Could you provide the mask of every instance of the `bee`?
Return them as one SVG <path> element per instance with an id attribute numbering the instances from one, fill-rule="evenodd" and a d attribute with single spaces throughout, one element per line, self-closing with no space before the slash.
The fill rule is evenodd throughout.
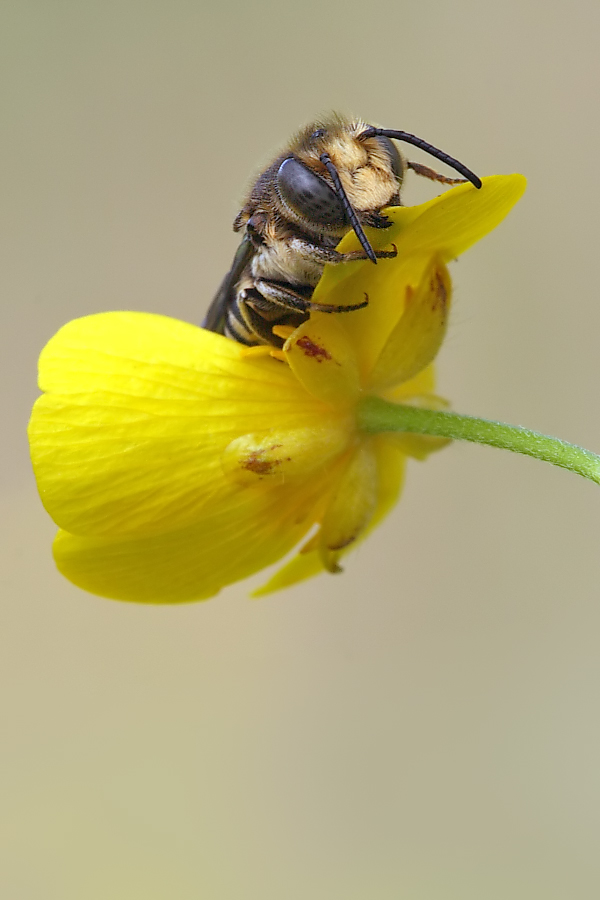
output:
<path id="1" fill-rule="evenodd" d="M 311 310 L 345 313 L 364 307 L 368 301 L 341 307 L 312 303 L 312 294 L 326 264 L 369 259 L 373 263 L 396 255 L 397 250 L 373 251 L 363 227 L 386 229 L 392 224 L 383 211 L 386 207 L 400 205 L 400 190 L 407 169 L 444 185 L 470 181 L 479 189 L 482 181 L 462 163 L 416 136 L 403 131 L 374 127 L 362 121 L 335 116 L 304 128 L 257 178 L 233 224 L 234 231 L 244 234 L 231 266 L 208 310 L 202 327 L 224 335 L 246 346 L 265 344 L 281 349 L 283 338 L 272 332 L 278 325 L 295 328 L 308 319 Z M 420 163 L 408 161 L 392 141 L 403 141 L 424 150 L 461 174 L 464 178 L 449 178 Z M 335 249 L 340 240 L 351 229 L 356 235 L 363 250 L 343 254 Z"/>

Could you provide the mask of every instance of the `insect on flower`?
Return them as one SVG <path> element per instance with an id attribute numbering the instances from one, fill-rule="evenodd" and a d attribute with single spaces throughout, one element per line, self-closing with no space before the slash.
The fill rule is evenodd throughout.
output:
<path id="1" fill-rule="evenodd" d="M 365 307 L 369 298 L 344 306 L 321 305 L 312 301 L 313 290 L 322 276 L 325 264 L 370 259 L 373 263 L 396 256 L 396 249 L 374 251 L 363 227 L 387 229 L 393 224 L 382 211 L 387 207 L 400 205 L 400 190 L 407 168 L 438 183 L 453 184 L 469 181 L 480 189 L 482 181 L 462 163 L 418 137 L 403 131 L 373 127 L 359 120 L 348 120 L 338 116 L 305 127 L 258 177 L 234 223 L 234 230 L 245 232 L 233 262 L 208 311 L 202 326 L 249 346 L 264 344 L 281 347 L 285 340 L 272 329 L 283 326 L 295 328 L 307 320 L 311 311 L 346 312 Z M 404 141 L 425 151 L 465 176 L 459 179 L 448 178 L 419 163 L 406 160 L 392 140 Z M 363 251 L 339 252 L 335 246 L 351 229 L 356 234 Z"/>
<path id="2" fill-rule="evenodd" d="M 444 338 L 451 299 L 451 281 L 446 265 L 499 224 L 522 194 L 526 183 L 520 175 L 485 177 L 481 191 L 464 183 L 417 207 L 386 207 L 390 228 L 371 232 L 369 244 L 376 252 L 395 245 L 397 256 L 375 267 L 366 253 L 349 266 L 326 266 L 314 291 L 304 275 L 305 293 L 316 302 L 292 310 L 261 295 L 262 334 L 248 327 L 243 341 L 164 316 L 117 311 L 82 317 L 63 326 L 40 353 L 39 385 L 43 393 L 35 403 L 29 427 L 32 461 L 42 501 L 59 528 L 52 551 L 58 568 L 75 585 L 98 595 L 143 603 L 177 603 L 203 599 L 291 555 L 258 594 L 278 590 L 324 571 L 338 572 L 343 557 L 382 521 L 399 497 L 407 458 L 423 459 L 448 442 L 442 434 L 371 428 L 363 414 L 372 401 L 433 411 L 446 405 L 437 394 L 432 363 Z M 234 290 L 269 261 L 269 245 L 255 245 L 247 235 L 248 261 L 229 278 L 229 288 L 212 310 L 216 331 L 251 309 Z M 265 222 L 265 233 L 300 235 L 301 227 L 278 213 Z M 270 257 L 285 249 L 298 272 L 318 265 L 277 240 Z M 275 326 L 275 335 L 287 337 L 279 350 L 267 326 L 294 314 L 301 318 L 296 329 Z M 354 226 L 346 225 L 339 256 L 360 250 Z M 362 230 L 367 205 L 380 216 L 379 200 L 360 203 L 346 185 Z M 326 315 L 318 310 L 343 310 L 368 293 L 369 306 L 350 315 Z M 255 280 L 295 289 L 286 269 L 276 277 Z M 325 176 L 319 176 L 333 210 L 338 196 Z M 391 201 L 398 203 L 398 178 Z M 310 184 L 318 177 L 306 166 Z M 347 174 L 336 157 L 336 172 Z"/>

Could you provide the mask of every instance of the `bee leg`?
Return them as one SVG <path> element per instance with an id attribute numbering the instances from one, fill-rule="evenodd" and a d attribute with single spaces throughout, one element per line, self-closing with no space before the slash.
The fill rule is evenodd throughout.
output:
<path id="1" fill-rule="evenodd" d="M 335 263 L 339 262 L 342 254 L 332 248 L 310 242 L 299 237 L 293 237 L 289 242 L 289 247 L 291 252 L 318 264 Z"/>
<path id="2" fill-rule="evenodd" d="M 434 181 L 446 184 L 457 184 L 466 183 L 467 179 L 459 178 L 449 178 L 437 172 L 431 168 L 422 164 L 415 162 L 407 161 L 408 168 L 413 170 L 417 174 Z"/>
<path id="3" fill-rule="evenodd" d="M 365 260 L 369 258 L 363 251 L 354 251 L 353 252 L 343 253 L 339 253 L 337 262 L 345 262 L 350 261 Z M 377 259 L 392 259 L 396 257 L 398 252 L 396 247 L 393 244 L 393 249 L 389 251 L 375 251 L 375 255 Z"/>
<path id="4" fill-rule="evenodd" d="M 250 302 L 254 309 L 261 312 L 272 320 L 281 318 L 283 311 L 291 311 L 304 314 L 310 307 L 310 296 L 312 289 L 305 295 L 301 290 L 295 290 L 285 283 L 258 278 L 255 282 L 255 287 L 260 296 L 259 298 L 253 297 Z"/>
<path id="5" fill-rule="evenodd" d="M 339 306 L 313 303 L 309 296 L 305 296 L 283 283 L 259 278 L 255 283 L 257 290 L 266 298 L 270 305 L 274 304 L 288 310 L 302 312 L 307 314 L 312 310 L 327 312 L 348 312 L 361 309 L 368 305 L 368 298 L 358 304 Z M 258 309 L 258 304 L 252 303 Z"/>
<path id="6" fill-rule="evenodd" d="M 309 242 L 297 237 L 290 239 L 289 245 L 291 250 L 308 259 L 314 262 L 322 264 L 328 263 L 335 264 L 348 261 L 369 259 L 363 251 L 358 251 L 347 253 L 341 253 L 334 249 Z M 390 251 L 375 251 L 376 258 L 381 259 L 394 258 L 397 254 L 396 248 Z"/>
<path id="7" fill-rule="evenodd" d="M 392 227 L 393 223 L 389 218 L 389 217 L 383 214 L 375 212 L 370 212 L 362 215 L 361 219 L 361 223 L 366 226 L 381 229 L 386 229 Z"/>

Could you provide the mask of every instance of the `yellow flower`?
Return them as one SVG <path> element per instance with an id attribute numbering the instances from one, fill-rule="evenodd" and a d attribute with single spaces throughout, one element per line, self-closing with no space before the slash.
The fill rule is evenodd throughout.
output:
<path id="1" fill-rule="evenodd" d="M 57 567 L 72 582 L 96 594 L 125 600 L 164 603 L 202 599 L 282 558 L 305 540 L 304 547 L 259 593 L 289 585 L 325 569 L 337 571 L 339 557 L 384 516 L 398 497 L 407 455 L 421 459 L 445 441 L 419 435 L 363 434 L 357 428 L 356 410 L 359 399 L 370 394 L 397 401 L 435 407 L 443 403 L 435 395 L 431 363 L 444 337 L 451 289 L 446 264 L 497 225 L 522 194 L 526 180 L 516 175 L 487 177 L 480 192 L 464 184 L 421 206 L 389 210 L 394 227 L 368 235 L 376 248 L 395 243 L 399 253 L 394 261 L 353 263 L 327 268 L 313 299 L 322 304 L 354 304 L 369 295 L 367 308 L 345 314 L 316 314 L 287 338 L 282 361 L 197 327 L 162 316 L 127 312 L 105 313 L 76 320 L 64 326 L 45 348 L 40 359 L 40 387 L 45 393 L 35 404 L 29 431 L 34 468 L 43 504 L 60 528 L 53 548 Z M 342 250 L 354 247 L 352 233 L 342 241 Z"/>

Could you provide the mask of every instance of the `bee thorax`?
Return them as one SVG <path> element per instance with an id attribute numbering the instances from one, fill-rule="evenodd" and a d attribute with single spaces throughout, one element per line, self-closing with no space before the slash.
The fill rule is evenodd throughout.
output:
<path id="1" fill-rule="evenodd" d="M 287 282 L 291 284 L 316 286 L 322 274 L 324 266 L 322 262 L 317 262 L 297 253 L 290 242 L 286 240 L 281 240 L 258 249 L 252 260 L 251 267 L 252 276 L 256 279 L 273 279 Z"/>

